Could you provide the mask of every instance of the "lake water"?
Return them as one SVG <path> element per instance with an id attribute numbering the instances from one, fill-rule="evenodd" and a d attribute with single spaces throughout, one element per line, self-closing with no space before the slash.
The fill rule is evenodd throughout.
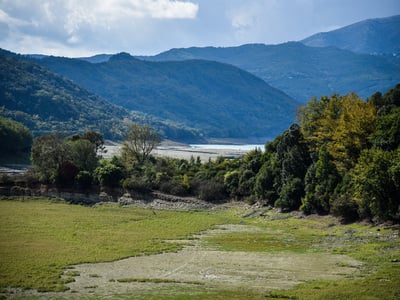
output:
<path id="1" fill-rule="evenodd" d="M 245 151 L 249 151 L 253 150 L 257 148 L 258 149 L 264 150 L 264 144 L 244 144 L 240 145 L 234 144 L 233 145 L 229 144 L 191 144 L 190 147 L 196 149 L 202 149 L 223 150 L 228 150 Z"/>

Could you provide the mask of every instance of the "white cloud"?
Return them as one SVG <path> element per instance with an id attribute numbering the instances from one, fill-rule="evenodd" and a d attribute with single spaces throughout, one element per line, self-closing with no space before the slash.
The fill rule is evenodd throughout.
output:
<path id="1" fill-rule="evenodd" d="M 42 53 L 47 53 L 57 44 L 64 47 L 69 54 L 72 48 L 93 48 L 96 53 L 101 49 L 114 52 L 130 50 L 134 44 L 149 45 L 152 39 L 163 26 L 167 28 L 174 22 L 182 22 L 186 20 L 194 20 L 197 16 L 199 5 L 193 2 L 179 0 L 107 0 L 101 1 L 91 0 L 0 0 L 0 32 L 5 34 L 0 35 L 0 47 L 7 47 L 12 44 L 11 50 L 20 52 L 30 47 L 34 49 L 38 44 L 26 45 L 35 36 L 36 43 L 40 41 L 39 45 L 43 45 Z M 169 22 L 167 27 L 165 22 Z"/>

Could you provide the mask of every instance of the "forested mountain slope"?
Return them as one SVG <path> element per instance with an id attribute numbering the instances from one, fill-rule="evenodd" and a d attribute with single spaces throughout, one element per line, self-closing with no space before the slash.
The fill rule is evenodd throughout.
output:
<path id="1" fill-rule="evenodd" d="M 180 140 L 201 140 L 198 132 L 178 125 L 147 117 L 141 113 L 132 114 L 127 110 L 112 104 L 104 100 L 71 81 L 52 72 L 45 68 L 30 61 L 23 57 L 1 49 L 0 54 L 0 114 L 20 122 L 32 130 L 36 136 L 48 132 L 58 132 L 73 133 L 94 130 L 102 133 L 108 139 L 120 139 L 124 138 L 127 122 L 135 121 L 143 123 L 149 123 L 160 132 L 163 137 Z"/>
<path id="2" fill-rule="evenodd" d="M 295 111 L 299 103 L 295 101 L 284 93 L 270 86 L 259 78 L 234 66 L 215 62 L 200 60 L 193 60 L 177 62 L 148 62 L 137 59 L 124 52 L 111 57 L 107 62 L 93 63 L 81 60 L 56 57 L 47 57 L 36 61 L 51 70 L 68 78 L 80 85 L 108 100 L 129 110 L 138 111 L 160 118 L 182 123 L 200 130 L 208 137 L 217 138 L 237 138 L 241 139 L 273 137 L 286 128 L 295 120 Z"/>

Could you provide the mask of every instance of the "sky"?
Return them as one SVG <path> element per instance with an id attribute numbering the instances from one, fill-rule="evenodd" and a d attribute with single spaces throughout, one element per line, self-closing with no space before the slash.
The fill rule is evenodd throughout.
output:
<path id="1" fill-rule="evenodd" d="M 236 46 L 249 43 L 277 44 L 289 41 L 298 41 L 315 33 L 333 30 L 365 19 L 386 17 L 400 14 L 400 0 L 0 0 L 0 48 L 23 54 L 41 54 L 74 57 L 90 56 L 101 53 L 112 54 L 122 52 L 127 52 L 133 55 L 153 55 L 173 48 L 214 46 L 219 47 Z"/>

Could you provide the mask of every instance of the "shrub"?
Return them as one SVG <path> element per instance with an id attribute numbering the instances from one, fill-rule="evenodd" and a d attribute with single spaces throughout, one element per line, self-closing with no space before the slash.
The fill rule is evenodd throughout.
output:
<path id="1" fill-rule="evenodd" d="M 90 187 L 93 181 L 93 178 L 89 171 L 80 171 L 76 177 L 75 179 L 78 186 L 82 188 L 86 188 Z"/>
<path id="2" fill-rule="evenodd" d="M 123 188 L 128 191 L 133 191 L 141 193 L 147 193 L 151 191 L 151 185 L 142 177 L 131 177 L 126 179 L 125 179 L 122 184 Z"/>
<path id="3" fill-rule="evenodd" d="M 346 195 L 342 195 L 333 201 L 331 208 L 331 213 L 335 216 L 341 218 L 342 222 L 345 223 L 350 223 L 355 221 L 359 219 L 358 208 L 359 210 L 358 204 L 357 206 L 357 202 L 353 201 L 350 196 L 345 194 Z"/>
<path id="4" fill-rule="evenodd" d="M 290 211 L 295 210 L 299 208 L 301 203 L 301 199 L 304 195 L 304 186 L 300 178 L 290 178 L 287 183 L 283 184 L 281 190 L 279 199 L 275 202 L 275 206 L 281 208 L 282 211 Z"/>
<path id="5" fill-rule="evenodd" d="M 71 162 L 67 161 L 66 161 L 62 163 L 58 172 L 57 183 L 64 185 L 69 185 L 73 184 L 75 178 L 79 172 L 79 170 L 77 166 Z"/>
<path id="6" fill-rule="evenodd" d="M 200 199 L 207 201 L 213 201 L 222 200 L 227 198 L 227 193 L 225 189 L 224 184 L 211 180 L 205 180 L 200 183 L 198 187 L 198 195 Z"/>
<path id="7" fill-rule="evenodd" d="M 174 195 L 179 196 L 184 196 L 188 195 L 188 190 L 181 184 L 177 183 L 173 181 L 166 181 L 168 182 L 163 182 L 160 186 L 160 190 L 165 193 Z"/>
<path id="8" fill-rule="evenodd" d="M 97 167 L 94 172 L 94 178 L 99 182 L 101 186 L 108 187 L 115 187 L 120 185 L 121 178 L 122 180 L 123 178 L 123 172 L 121 168 L 115 165 L 108 161 L 103 160 L 101 163 L 101 166 Z"/>

